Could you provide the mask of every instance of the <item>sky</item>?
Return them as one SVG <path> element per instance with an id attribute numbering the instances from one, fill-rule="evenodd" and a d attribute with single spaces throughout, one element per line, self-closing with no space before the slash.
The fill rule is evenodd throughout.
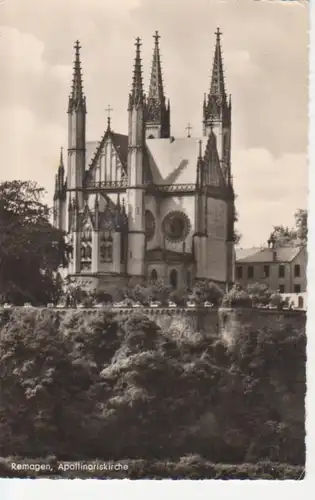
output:
<path id="1" fill-rule="evenodd" d="M 115 132 L 127 133 L 127 104 L 132 75 L 135 36 L 141 36 L 145 88 L 148 84 L 153 50 L 153 32 L 159 30 L 165 92 L 171 103 L 172 136 L 185 137 L 188 121 L 193 125 L 192 136 L 200 137 L 201 131 L 203 94 L 209 90 L 215 38 L 214 33 L 218 25 L 223 33 L 222 44 L 227 92 L 232 94 L 232 166 L 239 218 L 237 228 L 242 234 L 241 247 L 255 246 L 266 243 L 274 224 L 293 225 L 295 209 L 307 207 L 308 57 L 308 13 L 305 2 L 289 2 L 242 0 L 180 0 L 154 0 L 44 0 L 4 0 L 0 5 L 0 63 L 1 67 L 0 94 L 0 122 L 1 154 L 0 181 L 16 179 L 33 179 L 46 188 L 51 203 L 60 147 L 67 147 L 67 106 L 70 89 L 75 40 L 80 39 L 84 85 L 87 101 L 87 140 L 100 140 L 106 126 L 106 106 L 112 106 L 112 125 Z"/>

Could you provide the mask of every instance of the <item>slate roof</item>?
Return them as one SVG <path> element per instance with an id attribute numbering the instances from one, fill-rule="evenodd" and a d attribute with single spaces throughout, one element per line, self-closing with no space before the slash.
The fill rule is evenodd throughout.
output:
<path id="1" fill-rule="evenodd" d="M 255 248 L 249 249 L 236 249 L 236 263 L 252 263 L 279 262 L 291 262 L 299 254 L 302 249 L 301 247 L 281 247 L 273 249 L 266 248 L 260 249 Z M 273 257 L 275 252 L 275 258 Z"/>

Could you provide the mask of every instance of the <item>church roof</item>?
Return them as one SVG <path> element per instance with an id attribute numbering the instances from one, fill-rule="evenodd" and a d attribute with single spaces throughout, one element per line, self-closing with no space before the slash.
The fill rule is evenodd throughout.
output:
<path id="1" fill-rule="evenodd" d="M 116 133 L 111 131 L 111 135 L 114 145 L 118 151 L 119 156 L 123 165 L 127 168 L 128 146 L 128 136 L 123 134 Z M 89 168 L 93 159 L 96 155 L 99 149 L 101 149 L 102 142 L 92 141 L 88 141 L 86 144 L 86 169 L 90 169 Z"/>
<path id="2" fill-rule="evenodd" d="M 146 142 L 148 154 L 149 167 L 151 171 L 154 184 L 193 184 L 196 180 L 196 168 L 199 151 L 199 138 L 182 138 L 173 140 L 169 139 L 147 139 Z M 208 137 L 201 137 L 203 150 L 208 142 Z"/>

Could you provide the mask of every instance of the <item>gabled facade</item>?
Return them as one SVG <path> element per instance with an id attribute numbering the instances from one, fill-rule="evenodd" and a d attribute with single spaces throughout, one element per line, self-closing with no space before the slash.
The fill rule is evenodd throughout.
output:
<path id="1" fill-rule="evenodd" d="M 223 287 L 230 287 L 234 280 L 234 195 L 231 172 L 231 101 L 227 102 L 223 73 L 219 30 L 216 34 L 216 44 L 210 90 L 205 101 L 202 118 L 203 136 L 179 138 L 171 136 L 170 103 L 165 96 L 160 56 L 159 35 L 155 33 L 151 74 L 148 95 L 144 93 L 142 76 L 141 43 L 137 38 L 132 83 L 128 101 L 128 135 L 119 134 L 112 130 L 110 119 L 99 143 L 86 141 L 86 99 L 83 89 L 79 41 L 75 45 L 75 57 L 72 86 L 68 108 L 68 157 L 66 174 L 62 154 L 57 174 L 54 201 L 54 224 L 66 232 L 73 249 L 72 257 L 68 272 L 71 277 L 91 282 L 93 286 L 104 287 L 133 278 L 141 281 L 162 279 L 174 287 L 191 287 L 196 280 L 205 278 L 216 282 Z"/>
<path id="2" fill-rule="evenodd" d="M 240 249 L 236 250 L 236 257 L 235 280 L 243 286 L 255 283 L 267 284 L 269 288 L 282 294 L 298 294 L 307 292 L 307 250 L 306 246 L 279 246 L 269 239 L 268 246 L 264 248 Z"/>

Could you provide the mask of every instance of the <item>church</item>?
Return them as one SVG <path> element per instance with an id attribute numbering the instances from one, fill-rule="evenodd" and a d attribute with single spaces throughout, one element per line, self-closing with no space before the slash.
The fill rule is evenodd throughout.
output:
<path id="1" fill-rule="evenodd" d="M 110 117 L 99 142 L 86 141 L 86 124 L 87 102 L 83 91 L 80 44 L 76 42 L 72 85 L 68 107 L 68 147 L 66 172 L 62 151 L 55 182 L 54 205 L 54 225 L 65 232 L 72 249 L 67 275 L 82 285 L 89 284 L 92 288 L 105 289 L 112 285 L 121 286 L 131 278 L 139 282 L 161 280 L 175 288 L 191 288 L 196 281 L 202 279 L 210 280 L 227 290 L 234 282 L 234 192 L 231 171 L 231 97 L 226 94 L 221 47 L 221 32 L 217 29 L 210 89 L 201 100 L 200 111 L 202 133 L 200 137 L 191 137 L 189 131 L 186 137 L 174 137 L 171 133 L 171 105 L 164 92 L 160 54 L 159 33 L 155 32 L 151 74 L 148 94 L 144 93 L 140 38 L 136 39 L 132 82 L 128 103 L 128 136 L 112 130 Z"/>

